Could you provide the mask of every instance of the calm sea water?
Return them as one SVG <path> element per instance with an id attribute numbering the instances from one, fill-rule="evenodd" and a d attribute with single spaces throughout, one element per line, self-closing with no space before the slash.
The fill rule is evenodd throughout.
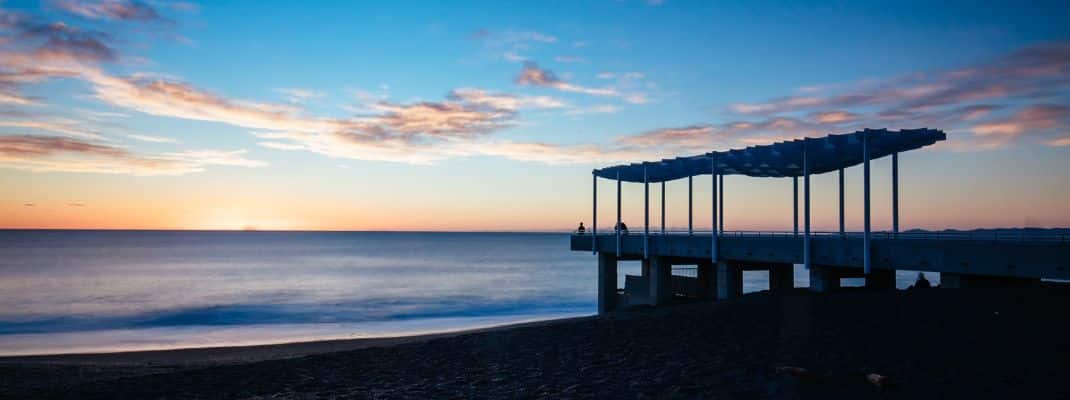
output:
<path id="1" fill-rule="evenodd" d="M 112 351 L 292 342 L 318 339 L 393 336 L 471 328 L 517 322 L 596 313 L 596 260 L 587 252 L 570 252 L 567 234 L 509 233 L 264 232 L 32 231 L 0 231 L 0 355 Z M 765 274 L 745 274 L 746 292 L 767 288 Z M 638 273 L 638 263 L 623 263 L 620 276 Z M 796 285 L 807 285 L 806 273 L 797 267 Z M 909 284 L 909 276 L 900 275 L 900 287 Z"/>

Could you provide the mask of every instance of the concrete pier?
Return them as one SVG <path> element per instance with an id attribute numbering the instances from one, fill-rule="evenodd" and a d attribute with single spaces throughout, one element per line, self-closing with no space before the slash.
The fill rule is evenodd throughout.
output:
<path id="1" fill-rule="evenodd" d="M 731 299 L 741 295 L 743 286 L 743 268 L 737 264 L 731 263 L 724 261 L 720 261 L 716 264 L 717 276 L 717 280 L 716 284 L 717 290 L 717 300 L 724 300 Z"/>
<path id="2" fill-rule="evenodd" d="M 841 278 L 866 278 L 866 286 L 873 289 L 891 289 L 895 287 L 895 270 L 899 268 L 941 274 L 942 286 L 948 288 L 985 287 L 1027 284 L 1043 278 L 1070 280 L 1070 241 L 1053 241 L 1049 239 L 977 240 L 913 237 L 905 233 L 873 240 L 873 270 L 868 276 L 862 272 L 861 239 L 848 232 L 845 236 L 829 235 L 812 239 L 814 265 L 809 271 L 811 291 L 824 292 L 839 290 Z M 671 265 L 697 265 L 695 298 L 729 299 L 742 294 L 742 270 L 768 271 L 772 291 L 792 287 L 792 266 L 802 260 L 801 239 L 785 234 L 733 234 L 721 236 L 718 243 L 720 262 L 714 265 L 709 258 L 711 242 L 709 235 L 650 235 L 647 251 L 650 257 L 644 262 L 642 236 L 628 236 L 621 239 L 621 257 L 616 257 L 617 242 L 614 235 L 573 235 L 570 248 L 577 251 L 597 250 L 599 269 L 599 310 L 604 313 L 622 304 L 617 297 L 617 263 L 621 260 L 642 261 L 645 276 L 627 278 L 629 304 L 662 304 L 673 297 Z M 659 287 L 655 282 L 665 282 Z"/>
<path id="3" fill-rule="evenodd" d="M 715 264 L 710 261 L 698 262 L 696 269 L 696 276 L 699 283 L 700 291 L 699 299 L 704 299 L 711 300 L 716 298 L 717 290 L 717 273 Z"/>
<path id="4" fill-rule="evenodd" d="M 613 310 L 617 304 L 618 293 L 617 286 L 617 257 L 611 253 L 602 252 L 598 254 L 598 310 L 599 314 L 603 314 Z"/>
<path id="5" fill-rule="evenodd" d="M 787 263 L 776 263 L 769 266 L 769 287 L 770 291 L 782 291 L 794 288 L 794 265 Z"/>
<path id="6" fill-rule="evenodd" d="M 816 292 L 830 292 L 840 288 L 840 276 L 834 267 L 819 265 L 813 265 L 809 270 L 809 289 Z"/>
<path id="7" fill-rule="evenodd" d="M 649 285 L 650 295 L 649 297 L 651 305 L 657 306 L 667 304 L 673 297 L 671 280 L 672 276 L 671 272 L 672 268 L 672 264 L 668 257 L 652 257 L 649 264 L 650 266 Z"/>
<path id="8" fill-rule="evenodd" d="M 865 285 L 867 288 L 876 289 L 892 290 L 896 288 L 896 271 L 888 269 L 875 269 L 871 271 L 871 273 L 865 276 Z"/>

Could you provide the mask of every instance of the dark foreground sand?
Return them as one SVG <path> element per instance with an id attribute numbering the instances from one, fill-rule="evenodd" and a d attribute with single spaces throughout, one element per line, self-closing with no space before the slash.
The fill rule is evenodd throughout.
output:
<path id="1" fill-rule="evenodd" d="M 212 349 L 0 360 L 0 397 L 27 398 L 653 398 L 783 399 L 938 398 L 1070 398 L 1070 325 L 1063 320 L 1070 307 L 1070 287 L 1047 285 L 1039 287 L 1008 289 L 932 290 L 888 293 L 856 291 L 820 296 L 801 290 L 778 296 L 760 292 L 730 302 L 691 304 L 621 313 L 606 318 L 583 318 L 472 333 L 384 340 L 344 341 L 234 349 Z M 895 381 L 895 387 L 879 389 L 863 380 L 863 373 L 880 373 Z M 786 365 L 807 368 L 817 377 L 804 378 L 776 372 L 776 367 Z"/>

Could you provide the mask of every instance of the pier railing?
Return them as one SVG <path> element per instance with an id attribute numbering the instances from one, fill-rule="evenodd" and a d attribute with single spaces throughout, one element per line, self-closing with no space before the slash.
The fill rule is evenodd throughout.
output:
<path id="1" fill-rule="evenodd" d="M 1070 244 L 1070 234 L 1062 233 L 1055 233 L 1019 231 L 911 231 L 903 232 L 875 231 L 871 233 L 871 239 L 916 240 L 951 240 L 1040 242 Z M 735 231 L 718 231 L 718 237 L 802 237 L 804 232 L 782 231 L 737 230 Z M 846 238 L 864 238 L 864 232 L 810 231 L 811 237 L 829 238 L 841 237 Z M 663 235 L 697 235 L 708 236 L 713 233 L 709 230 L 695 230 L 690 232 L 686 230 L 666 230 Z M 633 236 L 643 236 L 642 230 L 627 231 L 626 235 Z M 599 231 L 598 236 L 612 236 L 617 234 L 613 231 Z M 650 236 L 663 236 L 662 231 L 651 229 Z M 591 234 L 588 230 L 587 235 Z"/>

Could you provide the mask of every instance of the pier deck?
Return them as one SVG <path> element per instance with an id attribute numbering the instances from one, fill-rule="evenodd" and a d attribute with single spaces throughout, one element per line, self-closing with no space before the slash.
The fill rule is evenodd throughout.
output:
<path id="1" fill-rule="evenodd" d="M 1070 235 L 938 233 L 871 233 L 872 274 L 863 274 L 863 233 L 811 233 L 811 289 L 821 292 L 838 288 L 840 277 L 867 277 L 867 286 L 894 287 L 894 270 L 912 270 L 940 273 L 945 287 L 962 287 L 1027 282 L 1042 279 L 1070 280 Z M 787 276 L 795 264 L 803 264 L 804 236 L 788 232 L 719 232 L 717 263 L 711 259 L 712 233 L 677 234 L 621 235 L 619 239 L 615 234 L 575 234 L 571 236 L 571 251 L 594 251 L 599 254 L 600 284 L 600 308 L 607 312 L 620 302 L 616 297 L 616 261 L 641 260 L 644 264 L 641 289 L 651 292 L 643 297 L 656 306 L 673 295 L 667 283 L 658 288 L 658 282 L 672 281 L 664 277 L 674 265 L 697 265 L 699 286 L 710 291 L 706 297 L 729 298 L 741 293 L 741 270 L 765 270 Z M 780 287 L 791 286 L 790 280 L 781 283 Z"/>

